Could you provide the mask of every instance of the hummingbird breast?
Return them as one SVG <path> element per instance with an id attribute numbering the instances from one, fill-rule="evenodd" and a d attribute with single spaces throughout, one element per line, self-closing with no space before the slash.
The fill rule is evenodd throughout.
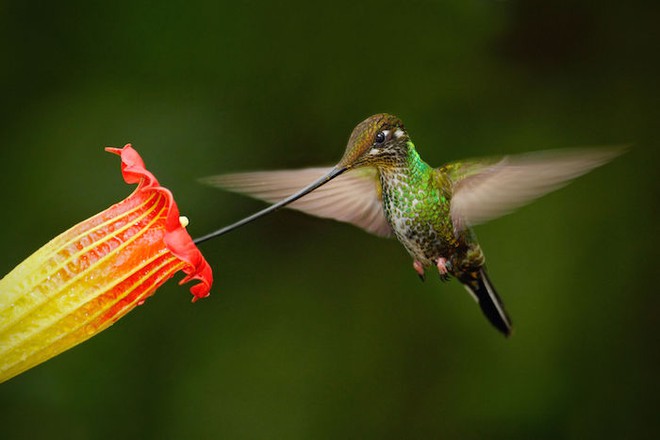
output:
<path id="1" fill-rule="evenodd" d="M 450 214 L 450 192 L 438 185 L 434 175 L 435 170 L 419 159 L 411 161 L 405 166 L 383 168 L 378 171 L 382 190 L 382 199 L 385 215 L 397 238 L 413 258 L 426 266 L 435 265 L 438 257 L 451 258 L 460 245 L 454 235 Z"/>

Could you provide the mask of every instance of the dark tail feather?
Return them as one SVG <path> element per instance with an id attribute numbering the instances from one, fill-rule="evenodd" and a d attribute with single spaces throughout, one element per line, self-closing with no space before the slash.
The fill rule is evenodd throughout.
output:
<path id="1" fill-rule="evenodd" d="M 478 303 L 482 311 L 489 321 L 495 327 L 506 336 L 510 336 L 512 329 L 512 325 L 501 299 L 490 281 L 484 268 L 483 268 L 461 279 L 466 288 Z"/>

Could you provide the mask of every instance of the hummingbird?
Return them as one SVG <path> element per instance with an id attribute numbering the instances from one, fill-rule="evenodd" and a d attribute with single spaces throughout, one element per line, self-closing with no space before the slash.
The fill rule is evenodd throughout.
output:
<path id="1" fill-rule="evenodd" d="M 571 150 L 555 150 L 508 156 L 497 159 L 479 159 L 454 162 L 435 168 L 427 164 L 419 155 L 401 120 L 392 114 L 375 114 L 359 123 L 351 134 L 342 158 L 335 166 L 294 170 L 264 171 L 228 174 L 203 178 L 202 182 L 269 202 L 274 204 L 233 224 L 195 240 L 199 243 L 237 228 L 285 206 L 316 216 L 350 223 L 378 236 L 396 237 L 412 258 L 414 270 L 424 282 L 426 270 L 437 271 L 443 281 L 456 278 L 477 302 L 485 316 L 494 327 L 506 336 L 511 335 L 512 323 L 501 299 L 487 273 L 484 255 L 472 227 L 506 214 L 528 202 L 564 185 L 569 181 L 609 161 L 621 153 L 621 148 L 598 148 Z"/>

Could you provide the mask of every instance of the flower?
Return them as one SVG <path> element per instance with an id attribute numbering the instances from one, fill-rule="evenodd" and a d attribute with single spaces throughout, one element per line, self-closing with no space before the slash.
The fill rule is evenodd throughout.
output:
<path id="1" fill-rule="evenodd" d="M 180 215 L 170 191 L 160 185 L 152 173 L 147 170 L 139 154 L 129 144 L 122 148 L 105 148 L 110 152 L 120 156 L 123 177 L 126 183 L 139 185 L 135 191 L 125 199 L 59 235 L 21 263 L 0 281 L 0 383 L 90 338 L 111 325 L 154 293 L 156 289 L 181 269 L 186 275 L 181 284 L 194 280 L 199 282 L 190 288 L 194 301 L 209 295 L 213 279 L 211 269 L 185 229 L 188 220 Z"/>

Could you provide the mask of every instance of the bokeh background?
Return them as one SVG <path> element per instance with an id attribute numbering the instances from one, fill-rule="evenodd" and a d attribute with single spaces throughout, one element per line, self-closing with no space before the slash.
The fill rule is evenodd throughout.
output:
<path id="1" fill-rule="evenodd" d="M 211 297 L 192 305 L 186 288 L 170 282 L 144 305 L 99 336 L 0 386 L 1 438 L 156 438 L 301 439 L 374 438 L 520 439 L 655 438 L 660 427 L 658 246 L 660 98 L 660 9 L 657 2 L 521 1 L 464 0 L 395 2 L 123 1 L 109 2 L 1 2 L 0 7 L 0 146 L 2 215 L 0 269 L 4 274 L 56 234 L 128 195 L 132 189 L 121 182 L 118 158 L 103 152 L 103 146 L 133 143 L 162 182 L 173 190 L 193 235 L 200 235 L 262 208 L 264 204 L 197 184 L 196 178 L 223 172 L 332 164 L 340 157 L 353 126 L 372 113 L 387 111 L 401 116 L 424 159 L 435 165 L 461 158 L 586 145 L 633 144 L 629 154 L 516 213 L 477 228 L 493 278 L 513 318 L 516 332 L 508 341 L 491 328 L 457 282 L 442 284 L 435 276 L 420 284 L 401 245 L 374 237 L 350 226 L 283 211 L 201 247 L 215 269 L 216 283 Z"/>

